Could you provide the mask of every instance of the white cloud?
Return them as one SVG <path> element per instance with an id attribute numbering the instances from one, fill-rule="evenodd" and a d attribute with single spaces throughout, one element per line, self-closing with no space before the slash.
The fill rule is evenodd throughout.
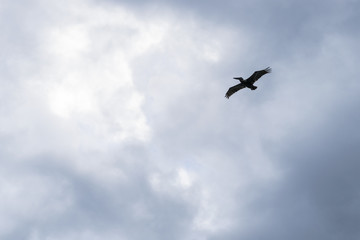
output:
<path id="1" fill-rule="evenodd" d="M 48 230 L 46 224 L 54 224 L 61 219 L 74 215 L 78 220 L 79 234 L 71 233 L 72 225 L 61 226 L 70 230 L 64 233 L 68 239 L 96 239 L 113 233 L 109 231 L 90 232 L 86 230 L 86 216 L 94 209 L 81 206 L 84 196 L 92 191 L 102 192 L 110 198 L 100 203 L 110 205 L 117 200 L 124 205 L 120 212 L 114 214 L 119 218 L 127 215 L 136 222 L 163 221 L 161 217 L 167 217 L 167 212 L 160 216 L 151 206 L 158 208 L 154 195 L 166 199 L 165 205 L 179 204 L 185 208 L 197 208 L 203 196 L 198 194 L 199 185 L 196 179 L 197 173 L 182 166 L 167 163 L 168 168 L 160 167 L 164 160 L 141 155 L 134 150 L 127 150 L 128 146 L 140 145 L 140 151 L 150 152 L 145 145 L 153 140 L 153 128 L 166 119 L 169 102 L 174 103 L 189 89 L 194 78 L 190 71 L 197 68 L 192 62 L 213 64 L 226 56 L 226 47 L 221 44 L 230 40 L 231 31 L 216 29 L 217 37 L 210 38 L 209 27 L 192 19 L 180 22 L 180 17 L 173 14 L 141 16 L 119 6 L 99 5 L 86 1 L 69 1 L 61 4 L 41 1 L 31 7 L 52 12 L 51 18 L 32 33 L 27 33 L 29 38 L 37 46 L 27 55 L 11 55 L 12 76 L 16 81 L 5 86 L 7 90 L 16 90 L 17 94 L 5 96 L 11 104 L 3 102 L 0 110 L 8 116 L 1 119 L 2 125 L 1 132 L 4 145 L 1 154 L 13 165 L 28 164 L 19 168 L 27 174 L 21 176 L 15 169 L 11 170 L 19 179 L 14 183 L 12 178 L 4 179 L 1 196 L 7 197 L 10 201 L 2 200 L 3 211 L 1 235 L 5 237 L 23 234 L 32 239 L 58 239 L 61 234 Z M 140 194 L 141 173 L 145 181 L 150 175 L 150 192 L 141 197 L 133 197 L 123 200 L 117 189 L 129 195 Z M 167 224 L 175 225 L 188 215 L 185 211 L 173 217 L 171 213 Z M 144 102 L 156 97 L 154 104 L 144 110 Z M 153 58 L 140 68 L 137 64 L 148 57 Z M 148 120 L 157 114 L 159 119 L 152 119 L 153 126 Z M 39 19 L 26 18 L 22 21 L 39 21 Z M 147 81 L 152 81 L 148 88 L 142 88 Z M 146 75 L 140 79 L 138 73 L 143 71 Z M 25 221 L 30 221 L 29 227 L 23 227 Z M 42 171 L 34 171 L 36 164 Z M 132 183 L 136 187 L 132 190 L 128 190 Z M 15 10 L 26 11 L 19 6 Z M 54 176 L 62 176 L 63 181 Z M 108 206 L 97 206 L 101 209 Z M 216 217 L 214 212 L 210 218 Z M 86 201 L 96 201 L 91 198 Z"/>

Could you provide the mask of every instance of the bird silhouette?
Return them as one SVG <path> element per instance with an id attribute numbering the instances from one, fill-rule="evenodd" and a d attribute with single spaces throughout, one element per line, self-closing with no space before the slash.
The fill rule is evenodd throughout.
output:
<path id="1" fill-rule="evenodd" d="M 262 70 L 256 71 L 248 78 L 245 80 L 241 77 L 235 77 L 233 78 L 240 81 L 240 83 L 229 88 L 225 95 L 226 98 L 228 98 L 235 93 L 240 90 L 247 87 L 248 88 L 252 89 L 250 90 L 254 90 L 258 87 L 253 85 L 259 78 L 266 74 L 271 72 L 271 68 L 270 67 L 266 67 L 268 68 Z"/>

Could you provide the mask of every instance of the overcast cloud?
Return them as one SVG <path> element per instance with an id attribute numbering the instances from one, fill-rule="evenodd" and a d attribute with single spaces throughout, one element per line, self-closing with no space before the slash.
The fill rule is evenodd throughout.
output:
<path id="1" fill-rule="evenodd" d="M 360 86 L 358 76 L 360 29 L 360 2 L 355 0 L 305 1 L 231 1 L 122 1 L 110 0 L 18 1 L 2 0 L 0 4 L 1 51 L 0 84 L 0 238 L 6 240 L 138 240 L 148 239 L 181 240 L 277 240 L 281 239 L 360 240 L 360 128 Z M 224 95 L 228 88 L 236 83 L 232 78 L 236 76 L 249 77 L 254 71 L 271 66 L 274 71 L 258 80 L 256 92 L 245 89 L 226 99 Z"/>

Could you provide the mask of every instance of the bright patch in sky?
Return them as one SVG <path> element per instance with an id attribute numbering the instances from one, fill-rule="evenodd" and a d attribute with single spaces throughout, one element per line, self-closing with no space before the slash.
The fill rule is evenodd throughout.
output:
<path id="1" fill-rule="evenodd" d="M 150 47 L 161 42 L 163 27 L 155 23 L 148 23 L 137 19 L 128 12 L 120 8 L 108 9 L 87 7 L 68 16 L 66 21 L 52 28 L 45 34 L 44 55 L 48 61 L 43 73 L 43 79 L 38 79 L 39 85 L 47 86 L 42 90 L 47 91 L 45 102 L 48 102 L 51 112 L 59 117 L 73 121 L 92 121 L 95 125 L 93 129 L 103 131 L 116 139 L 136 138 L 144 140 L 149 137 L 149 127 L 146 123 L 146 118 L 141 109 L 144 97 L 136 88 L 133 82 L 132 71 L 132 62 L 133 58 L 145 53 Z M 100 20 L 94 22 L 94 17 Z"/>

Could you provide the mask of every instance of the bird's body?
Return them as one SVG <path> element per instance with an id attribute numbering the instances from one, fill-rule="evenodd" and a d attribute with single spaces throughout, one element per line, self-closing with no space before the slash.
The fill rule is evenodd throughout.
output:
<path id="1" fill-rule="evenodd" d="M 259 71 L 255 71 L 250 77 L 245 80 L 241 77 L 234 77 L 234 79 L 236 79 L 240 81 L 240 83 L 234 86 L 230 87 L 225 96 L 227 98 L 228 98 L 233 94 L 238 91 L 246 87 L 252 89 L 250 90 L 254 90 L 258 87 L 253 85 L 260 77 L 266 74 L 271 72 L 271 68 L 269 67 L 267 68 Z"/>

